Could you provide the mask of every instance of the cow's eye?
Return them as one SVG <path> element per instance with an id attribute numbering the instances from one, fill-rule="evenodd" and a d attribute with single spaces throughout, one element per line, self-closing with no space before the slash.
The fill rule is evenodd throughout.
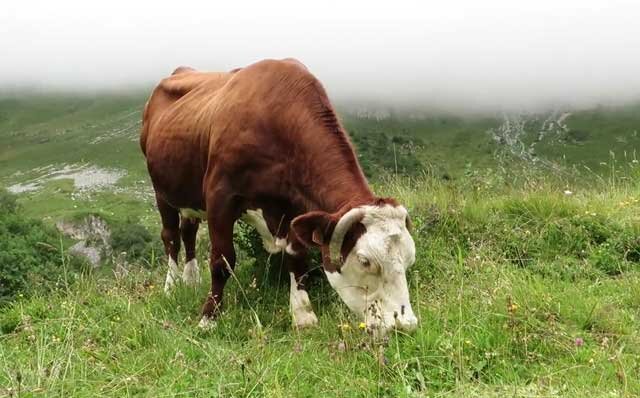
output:
<path id="1" fill-rule="evenodd" d="M 361 255 L 358 255 L 359 262 L 365 267 L 371 266 L 370 265 L 370 260 L 365 257 Z"/>

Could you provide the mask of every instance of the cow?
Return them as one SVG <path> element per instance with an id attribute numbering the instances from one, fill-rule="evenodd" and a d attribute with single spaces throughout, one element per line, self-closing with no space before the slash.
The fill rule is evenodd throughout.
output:
<path id="1" fill-rule="evenodd" d="M 209 264 L 212 286 L 202 307 L 200 327 L 211 327 L 221 308 L 225 283 L 232 274 L 236 259 L 233 242 L 234 223 L 240 219 L 256 228 L 268 253 L 282 253 L 290 278 L 290 308 L 294 327 L 310 327 L 318 322 L 305 287 L 308 271 L 306 258 L 309 250 L 316 248 L 321 252 L 323 270 L 330 284 L 347 306 L 363 320 L 368 330 L 383 334 L 393 328 L 411 331 L 418 325 L 410 301 L 406 271 L 415 261 L 415 245 L 410 232 L 407 210 L 394 199 L 375 197 L 362 171 L 351 143 L 321 83 L 301 62 L 292 59 L 262 61 L 227 72 L 201 72 L 182 66 L 158 84 L 145 106 L 140 142 L 154 190 L 162 225 L 161 236 L 169 262 L 164 289 L 169 292 L 178 279 L 189 285 L 199 284 L 200 277 L 195 252 L 195 239 L 200 221 L 207 221 L 211 244 Z M 181 273 L 177 263 L 182 239 L 185 248 L 186 263 Z"/>

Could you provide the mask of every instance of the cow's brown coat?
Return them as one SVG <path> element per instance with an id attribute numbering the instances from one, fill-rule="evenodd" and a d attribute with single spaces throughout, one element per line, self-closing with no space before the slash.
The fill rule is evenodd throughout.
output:
<path id="1" fill-rule="evenodd" d="M 203 316 L 211 317 L 220 305 L 223 287 L 229 275 L 227 264 L 233 269 L 235 259 L 232 238 L 233 224 L 246 209 L 261 208 L 269 228 L 275 236 L 287 238 L 296 254 L 284 256 L 301 287 L 306 268 L 304 258 L 308 247 L 316 245 L 322 248 L 325 270 L 336 271 L 336 266 L 328 258 L 328 244 L 332 231 L 340 217 L 353 207 L 368 204 L 379 205 L 395 201 L 376 198 L 370 189 L 359 165 L 352 146 L 320 82 L 298 60 L 266 60 L 226 73 L 203 73 L 182 66 L 157 86 L 145 107 L 140 141 L 155 191 L 163 223 L 162 236 L 167 253 L 177 262 L 181 230 L 187 251 L 187 260 L 193 258 L 197 223 L 187 219 L 179 220 L 178 208 L 205 209 L 212 243 L 210 261 L 212 288 L 203 308 Z M 344 256 L 348 253 L 364 230 L 363 224 L 356 224 L 345 239 L 342 250 Z"/>

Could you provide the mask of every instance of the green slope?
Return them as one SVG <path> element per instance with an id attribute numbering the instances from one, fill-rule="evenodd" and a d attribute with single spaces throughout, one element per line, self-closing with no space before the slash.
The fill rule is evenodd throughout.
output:
<path id="1" fill-rule="evenodd" d="M 357 322 L 322 278 L 317 278 L 309 291 L 320 320 L 319 328 L 303 332 L 292 331 L 287 307 L 288 285 L 277 270 L 244 255 L 226 292 L 227 309 L 212 332 L 197 331 L 198 309 L 208 287 L 205 281 L 195 292 L 183 287 L 167 298 L 160 292 L 165 270 L 163 260 L 149 259 L 132 266 L 129 276 L 116 278 L 104 267 L 92 274 L 67 273 L 57 289 L 47 295 L 38 289 L 0 310 L 0 396 L 174 396 L 378 396 L 401 397 L 444 396 L 640 396 L 640 317 L 639 166 L 633 160 L 640 105 L 578 111 L 563 119 L 566 127 L 538 137 L 547 115 L 508 115 L 522 130 L 505 129 L 505 116 L 477 117 L 391 114 L 383 119 L 357 117 L 345 111 L 343 117 L 377 193 L 396 197 L 411 210 L 418 259 L 408 276 L 420 327 L 413 336 L 392 335 L 388 341 L 376 342 L 358 328 Z M 0 100 L 0 182 L 4 185 L 29 182 L 47 172 L 78 163 L 127 173 L 109 188 L 80 192 L 70 178 L 45 180 L 38 190 L 18 194 L 25 215 L 49 221 L 98 213 L 109 220 L 133 219 L 155 229 L 158 221 L 137 140 L 143 95 L 110 95 L 88 96 L 51 95 L 6 97 Z M 604 179 L 583 171 L 573 180 L 555 178 L 554 173 L 571 171 L 574 165 L 581 171 L 586 164 Z M 206 238 L 198 249 L 200 264 L 206 264 Z M 516 136 L 501 136 L 505 142 L 494 139 L 495 131 L 509 131 Z M 611 176 L 610 150 L 619 164 Z M 595 179 L 599 183 L 579 185 L 578 178 Z"/>
<path id="2" fill-rule="evenodd" d="M 389 340 L 375 341 L 360 329 L 356 320 L 321 276 L 312 280 L 310 295 L 320 322 L 317 328 L 305 331 L 292 330 L 288 308 L 288 278 L 260 261 L 242 260 L 225 292 L 226 309 L 213 330 L 205 332 L 197 330 L 199 308 L 208 288 L 206 268 L 203 283 L 195 290 L 183 287 L 167 297 L 161 292 L 165 268 L 162 264 L 147 268 L 134 267 L 126 277 L 68 273 L 60 288 L 52 293 L 23 298 L 0 310 L 0 396 L 202 396 L 327 397 L 522 396 L 533 397 L 638 396 L 640 392 L 640 243 L 637 239 L 640 214 L 638 185 L 601 191 L 586 191 L 568 197 L 552 186 L 535 190 L 510 190 L 497 194 L 493 188 L 476 192 L 437 180 L 418 183 L 387 181 L 380 193 L 395 195 L 409 207 L 413 220 L 418 259 L 407 275 L 414 308 L 421 322 L 413 335 L 391 334 Z"/>

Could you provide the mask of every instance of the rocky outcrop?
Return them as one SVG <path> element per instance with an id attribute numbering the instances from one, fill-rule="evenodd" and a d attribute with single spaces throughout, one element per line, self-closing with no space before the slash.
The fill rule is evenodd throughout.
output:
<path id="1" fill-rule="evenodd" d="M 70 253 L 87 259 L 94 267 L 99 266 L 104 257 L 111 256 L 111 248 L 109 244 L 111 233 L 107 223 L 99 217 L 94 215 L 90 215 L 79 221 L 73 221 L 63 220 L 56 223 L 57 229 L 66 236 L 79 241 L 69 249 Z"/>

